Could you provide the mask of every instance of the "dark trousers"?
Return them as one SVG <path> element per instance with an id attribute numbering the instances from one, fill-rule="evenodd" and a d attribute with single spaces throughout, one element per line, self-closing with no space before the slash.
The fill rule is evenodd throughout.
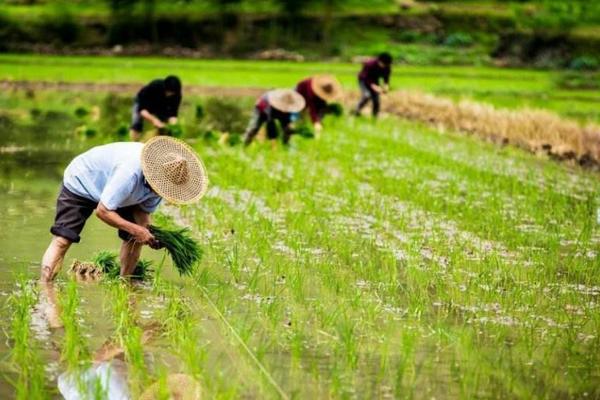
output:
<path id="1" fill-rule="evenodd" d="M 357 106 L 356 110 L 356 114 L 359 114 L 364 106 L 366 106 L 369 101 L 372 101 L 372 114 L 375 118 L 378 114 L 380 109 L 380 94 L 373 90 L 370 85 L 363 81 L 359 79 L 359 85 L 361 93 L 361 97 Z"/>
<path id="2" fill-rule="evenodd" d="M 255 108 L 245 133 L 244 141 L 245 145 L 249 145 L 258 133 L 263 124 L 266 124 L 267 134 L 267 139 L 274 140 L 279 136 L 278 133 L 277 121 L 278 121 L 283 131 L 283 143 L 288 144 L 291 136 L 290 121 L 289 114 L 280 113 L 282 116 L 270 116 L 262 112 L 259 109 Z"/>

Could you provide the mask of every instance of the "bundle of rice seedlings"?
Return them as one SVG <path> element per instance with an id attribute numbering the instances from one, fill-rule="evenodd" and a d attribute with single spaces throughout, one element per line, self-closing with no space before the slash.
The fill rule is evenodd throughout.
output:
<path id="1" fill-rule="evenodd" d="M 173 228 L 171 229 L 152 225 L 149 230 L 159 242 L 165 247 L 180 275 L 190 275 L 197 264 L 201 259 L 203 254 L 202 250 L 198 243 L 192 238 L 189 229 L 185 228 Z"/>
<path id="2" fill-rule="evenodd" d="M 102 273 L 111 278 L 115 278 L 119 277 L 120 273 L 120 266 L 117 260 L 117 254 L 113 252 L 107 251 L 100 251 L 93 256 L 91 261 Z"/>
<path id="3" fill-rule="evenodd" d="M 85 266 L 85 274 L 88 275 L 98 276 L 102 275 L 108 278 L 113 279 L 119 278 L 120 274 L 120 265 L 118 261 L 118 256 L 116 253 L 108 251 L 100 251 L 93 256 L 91 262 L 77 263 L 78 267 L 72 269 L 74 273 L 82 274 L 83 272 L 82 266 Z M 149 277 L 152 271 L 152 261 L 140 259 L 131 275 L 131 278 L 143 280 Z"/>

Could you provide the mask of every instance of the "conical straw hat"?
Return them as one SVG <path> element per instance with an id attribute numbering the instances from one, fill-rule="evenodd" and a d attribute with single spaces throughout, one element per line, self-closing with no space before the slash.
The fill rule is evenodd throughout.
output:
<path id="1" fill-rule="evenodd" d="M 165 388 L 168 389 L 169 399 L 182 400 L 201 400 L 201 386 L 195 379 L 190 376 L 183 374 L 172 374 L 167 376 Z M 162 398 L 161 387 L 161 382 L 156 382 L 146 389 L 139 398 L 139 400 L 157 400 Z"/>
<path id="2" fill-rule="evenodd" d="M 315 94 L 320 98 L 326 102 L 332 102 L 337 100 L 341 97 L 342 93 L 342 87 L 339 81 L 332 75 L 315 75 L 311 80 L 311 87 Z"/>
<path id="3" fill-rule="evenodd" d="M 178 204 L 188 204 L 198 201 L 206 192 L 208 185 L 208 178 L 206 170 L 202 162 L 192 148 L 182 141 L 166 136 L 157 136 L 148 141 L 142 149 L 142 167 L 145 178 L 154 191 L 160 196 L 170 202 Z"/>
<path id="4" fill-rule="evenodd" d="M 267 97 L 269 104 L 281 112 L 292 113 L 300 112 L 305 106 L 305 100 L 300 94 L 293 90 L 289 89 L 277 89 L 268 92 Z"/>

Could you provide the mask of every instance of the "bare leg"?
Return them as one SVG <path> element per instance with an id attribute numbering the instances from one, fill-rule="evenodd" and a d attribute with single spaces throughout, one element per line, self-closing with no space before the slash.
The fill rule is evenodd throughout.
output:
<path id="1" fill-rule="evenodd" d="M 143 245 L 132 240 L 127 241 L 123 241 L 120 253 L 121 268 L 120 275 L 123 277 L 132 276 L 140 256 Z M 134 222 L 139 225 L 148 228 L 150 224 L 150 215 L 137 208 L 133 211 Z"/>
<path id="2" fill-rule="evenodd" d="M 40 306 L 45 316 L 50 328 L 59 328 L 63 326 L 60 315 L 61 311 L 58 303 L 56 289 L 53 282 L 45 282 L 41 281 L 39 286 L 40 288 Z"/>
<path id="3" fill-rule="evenodd" d="M 120 273 L 121 277 L 127 277 L 132 275 L 135 269 L 137 263 L 141 254 L 142 244 L 136 242 L 132 240 L 122 242 L 120 253 L 121 270 Z"/>
<path id="4" fill-rule="evenodd" d="M 60 269 L 66 253 L 72 243 L 69 240 L 58 236 L 54 236 L 42 259 L 41 273 L 40 280 L 43 282 L 48 282 L 53 281 Z"/>

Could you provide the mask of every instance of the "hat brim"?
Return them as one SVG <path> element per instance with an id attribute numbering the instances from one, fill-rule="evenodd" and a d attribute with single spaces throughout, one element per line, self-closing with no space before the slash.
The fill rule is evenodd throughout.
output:
<path id="1" fill-rule="evenodd" d="M 270 105 L 276 109 L 282 112 L 291 113 L 296 113 L 302 111 L 305 107 L 306 104 L 304 98 L 300 94 L 293 90 L 287 89 L 276 89 L 268 92 L 267 97 Z M 285 101 L 286 98 L 290 98 L 294 101 L 291 102 Z"/>
<path id="2" fill-rule="evenodd" d="M 313 91 L 316 95 L 327 103 L 336 101 L 340 99 L 343 93 L 341 84 L 334 76 L 330 75 L 315 75 L 311 80 L 311 87 Z M 324 90 L 323 87 L 331 84 L 332 89 L 333 90 L 329 92 Z"/>
<path id="3" fill-rule="evenodd" d="M 141 158 L 142 169 L 146 180 L 152 189 L 161 197 L 170 202 L 177 204 L 188 204 L 196 202 L 203 197 L 208 188 L 208 175 L 203 163 L 192 148 L 184 142 L 167 136 L 157 136 L 148 141 L 143 147 Z M 186 160 L 188 169 L 188 179 L 181 184 L 177 184 L 166 178 L 161 167 L 163 156 L 168 153 L 173 153 Z"/>

